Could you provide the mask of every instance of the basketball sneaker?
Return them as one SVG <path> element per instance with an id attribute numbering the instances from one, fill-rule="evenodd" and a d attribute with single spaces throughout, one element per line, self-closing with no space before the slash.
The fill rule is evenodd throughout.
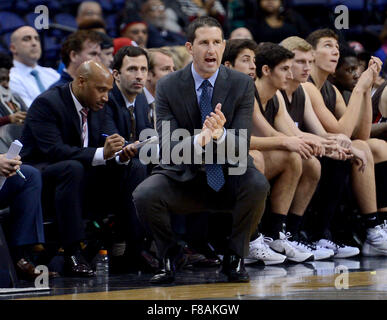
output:
<path id="1" fill-rule="evenodd" d="M 289 241 L 292 236 L 288 231 L 285 235 L 283 232 L 279 232 L 279 239 L 274 240 L 268 243 L 270 248 L 277 252 L 285 255 L 288 260 L 295 262 L 301 262 L 310 261 L 314 259 L 313 253 L 309 252 L 305 252 L 301 251 Z"/>
<path id="2" fill-rule="evenodd" d="M 373 228 L 371 228 L 367 229 L 367 236 L 362 249 L 362 254 L 365 256 L 376 256 L 387 255 L 387 233 L 383 230 L 382 225 L 378 225 Z"/>
<path id="3" fill-rule="evenodd" d="M 329 249 L 334 251 L 334 258 L 346 258 L 358 255 L 361 251 L 356 247 L 349 246 L 341 243 L 336 243 L 331 240 L 325 239 L 321 239 L 315 243 L 315 245 L 324 248 Z"/>
<path id="4" fill-rule="evenodd" d="M 273 242 L 272 238 L 265 237 L 261 234 L 258 238 L 250 242 L 249 247 L 249 253 L 248 257 L 244 259 L 245 264 L 249 264 L 254 263 L 258 261 L 262 261 L 266 265 L 270 265 L 279 264 L 284 262 L 286 258 L 284 255 L 277 253 L 271 249 L 267 243 Z"/>
<path id="5" fill-rule="evenodd" d="M 334 256 L 334 251 L 330 249 L 324 248 L 320 246 L 317 246 L 313 244 L 306 241 L 298 240 L 300 241 L 291 241 L 291 244 L 301 251 L 301 252 L 312 253 L 314 257 L 314 260 L 321 260 L 328 259 Z"/>

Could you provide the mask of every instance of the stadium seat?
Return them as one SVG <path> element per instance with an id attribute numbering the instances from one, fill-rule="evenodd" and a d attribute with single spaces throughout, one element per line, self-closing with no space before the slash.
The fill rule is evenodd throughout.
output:
<path id="1" fill-rule="evenodd" d="M 26 24 L 24 20 L 21 17 L 14 13 L 3 11 L 4 12 L 0 12 L 0 33 L 2 34 L 13 31 L 18 28 Z"/>
<path id="2" fill-rule="evenodd" d="M 0 0 L 0 10 L 12 10 L 12 1 L 6 0 Z"/>
<path id="3" fill-rule="evenodd" d="M 67 26 L 75 28 L 77 28 L 77 24 L 75 19 L 74 16 L 71 15 L 66 13 L 60 13 L 56 15 L 55 15 L 54 19 L 56 23 Z"/>
<path id="4" fill-rule="evenodd" d="M 113 6 L 110 0 L 100 0 L 96 1 L 99 2 L 101 6 L 104 13 L 109 13 L 113 11 Z"/>
<path id="5" fill-rule="evenodd" d="M 4 34 L 2 38 L 5 48 L 9 48 L 11 40 L 11 36 L 12 32 Z"/>
<path id="6" fill-rule="evenodd" d="M 44 58 L 46 59 L 53 60 L 58 59 L 61 46 L 61 45 L 56 42 L 56 38 L 54 37 L 49 37 L 45 36 L 43 42 L 44 40 Z"/>
<path id="7" fill-rule="evenodd" d="M 109 35 L 109 36 L 113 37 L 113 38 L 117 36 L 117 33 L 116 14 L 114 14 L 107 16 L 105 19 L 106 24 L 107 28 L 107 32 Z"/>

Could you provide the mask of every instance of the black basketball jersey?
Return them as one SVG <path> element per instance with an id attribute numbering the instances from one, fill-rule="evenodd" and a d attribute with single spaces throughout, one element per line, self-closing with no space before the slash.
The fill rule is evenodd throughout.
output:
<path id="1" fill-rule="evenodd" d="M 304 131 L 304 122 L 305 100 L 305 94 L 303 89 L 301 85 L 293 92 L 292 97 L 292 101 L 290 102 L 287 95 L 285 90 L 280 90 L 281 93 L 284 98 L 285 104 L 288 112 L 291 117 L 297 126 L 300 130 Z"/>
<path id="2" fill-rule="evenodd" d="M 384 121 L 380 121 L 382 120 L 382 116 L 379 110 L 379 104 L 383 91 L 387 84 L 387 81 L 385 81 L 375 92 L 372 97 L 372 105 L 373 113 L 372 122 L 375 123 L 382 122 L 386 122 Z"/>
<path id="3" fill-rule="evenodd" d="M 279 103 L 278 99 L 276 95 L 268 101 L 266 105 L 266 109 L 264 110 L 261 102 L 259 94 L 257 89 L 255 87 L 255 98 L 257 99 L 260 110 L 263 115 L 268 122 L 273 128 L 274 126 L 274 121 L 279 109 Z"/>
<path id="4" fill-rule="evenodd" d="M 320 91 L 322 95 L 324 102 L 326 106 L 331 112 L 335 117 L 336 99 L 336 92 L 332 84 L 327 80 L 326 80 Z M 308 79 L 308 81 L 314 84 L 315 84 L 311 76 Z"/>

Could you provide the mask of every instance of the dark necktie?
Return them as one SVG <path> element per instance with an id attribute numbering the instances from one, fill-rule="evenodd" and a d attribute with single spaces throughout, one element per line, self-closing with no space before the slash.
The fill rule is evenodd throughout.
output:
<path id="1" fill-rule="evenodd" d="M 41 81 L 39 74 L 37 70 L 33 70 L 30 72 L 33 77 L 34 77 L 40 91 L 41 92 L 45 91 L 45 87 L 44 87 L 42 82 Z"/>
<path id="2" fill-rule="evenodd" d="M 136 137 L 136 121 L 134 111 L 134 105 L 130 105 L 128 108 L 128 109 L 130 116 L 130 124 L 131 124 L 129 140 L 130 142 L 134 142 Z"/>
<path id="3" fill-rule="evenodd" d="M 222 167 L 220 164 L 205 164 L 207 180 L 208 185 L 215 191 L 219 191 L 225 183 Z M 202 90 L 200 97 L 199 109 L 200 108 L 202 124 L 203 124 L 205 120 L 207 115 L 208 115 L 213 111 L 211 105 L 211 96 L 209 90 L 210 83 L 208 80 L 204 80 L 200 87 Z"/>
<path id="4" fill-rule="evenodd" d="M 150 124 L 156 129 L 156 122 L 155 103 L 153 100 L 153 102 L 149 104 L 149 116 L 148 116 Z"/>
<path id="5" fill-rule="evenodd" d="M 87 123 L 88 109 L 84 108 L 83 107 L 80 111 L 82 116 L 82 142 L 84 143 L 86 137 L 87 129 Z"/>

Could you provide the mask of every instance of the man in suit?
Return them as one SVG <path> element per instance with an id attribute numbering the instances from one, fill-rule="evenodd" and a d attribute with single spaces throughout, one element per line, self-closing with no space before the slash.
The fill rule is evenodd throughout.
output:
<path id="1" fill-rule="evenodd" d="M 41 199 L 42 182 L 40 172 L 36 169 L 27 165 L 22 165 L 19 155 L 13 159 L 7 159 L 6 154 L 0 154 L 0 209 L 10 207 L 10 215 L 6 217 L 4 224 L 11 255 L 15 264 L 16 270 L 20 278 L 32 281 L 41 274 L 35 267 L 31 261 L 34 245 L 45 243 L 44 236 Z M 15 173 L 19 168 L 26 178 L 24 179 Z M 49 276 L 52 277 L 58 275 L 50 271 Z M 0 262 L 0 268 L 4 266 Z"/>
<path id="2" fill-rule="evenodd" d="M 246 75 L 220 66 L 225 44 L 223 32 L 220 25 L 214 18 L 200 17 L 192 22 L 188 28 L 186 48 L 193 57 L 193 63 L 183 69 L 168 75 L 159 80 L 156 93 L 157 128 L 160 144 L 160 165 L 153 170 L 152 175 L 140 184 L 134 192 L 133 197 L 139 217 L 149 225 L 155 239 L 159 255 L 163 262 L 163 267 L 150 281 L 156 284 L 173 282 L 175 277 L 176 264 L 181 256 L 181 248 L 176 241 L 170 224 L 170 213 L 225 212 L 232 212 L 232 228 L 224 258 L 222 272 L 233 282 L 249 282 L 249 277 L 243 265 L 243 257 L 247 255 L 252 228 L 257 226 L 259 217 L 262 213 L 269 188 L 267 180 L 254 166 L 252 158 L 248 156 L 250 133 L 254 99 L 253 81 Z M 177 141 L 169 135 L 176 133 L 177 128 L 186 137 Z M 232 170 L 241 165 L 243 159 L 248 163 L 236 175 Z M 234 152 L 241 157 L 239 163 L 231 159 L 230 152 Z M 175 159 L 177 149 L 183 152 L 183 159 Z M 216 163 L 211 163 L 207 158 L 216 155 Z M 227 146 L 227 156 L 221 155 Z M 168 125 L 171 131 L 166 133 Z"/>
<path id="3" fill-rule="evenodd" d="M 59 236 L 64 249 L 65 261 L 65 274 L 77 276 L 89 276 L 94 274 L 82 257 L 79 243 L 86 238 L 82 220 L 84 213 L 89 211 L 95 213 L 101 207 L 99 199 L 109 205 L 105 199 L 109 199 L 105 194 L 109 188 L 103 183 L 104 165 L 113 164 L 124 157 L 123 161 L 127 161 L 129 150 L 115 157 L 116 152 L 122 149 L 125 140 L 117 134 L 107 137 L 103 145 L 101 139 L 101 131 L 103 115 L 102 110 L 108 99 L 108 93 L 113 84 L 113 77 L 107 68 L 100 63 L 92 61 L 85 61 L 78 69 L 74 80 L 68 84 L 50 89 L 35 100 L 29 110 L 22 137 L 24 147 L 22 151 L 22 160 L 40 169 L 42 173 L 44 191 L 47 200 L 53 200 L 53 207 L 55 211 L 59 229 Z M 95 207 L 85 208 L 86 204 Z"/>
<path id="4" fill-rule="evenodd" d="M 113 75 L 115 80 L 113 88 L 109 94 L 109 100 L 106 106 L 106 116 L 104 130 L 105 134 L 118 134 L 131 143 L 140 140 L 140 134 L 144 129 L 153 128 L 148 118 L 149 107 L 145 96 L 142 92 L 147 78 L 149 62 L 147 53 L 142 47 L 124 46 L 116 53 L 113 63 Z M 134 190 L 148 175 L 148 166 L 140 162 L 139 157 L 134 157 L 127 166 L 116 167 L 110 176 L 115 186 L 119 186 L 116 191 L 122 193 L 121 199 L 126 199 L 120 202 L 118 206 L 124 206 L 124 210 L 117 209 L 118 240 L 122 243 L 125 239 L 126 247 L 124 261 L 125 265 L 129 264 L 131 269 L 147 271 L 146 270 L 154 271 L 158 266 L 157 260 L 149 254 L 145 242 L 145 231 L 138 219 L 131 195 Z M 130 199 L 126 200 L 128 194 Z"/>

